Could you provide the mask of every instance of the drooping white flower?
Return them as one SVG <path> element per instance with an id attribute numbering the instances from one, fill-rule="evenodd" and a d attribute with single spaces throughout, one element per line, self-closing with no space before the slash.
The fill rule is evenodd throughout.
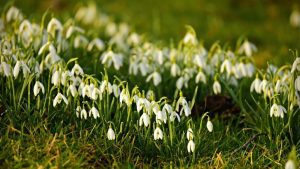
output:
<path id="1" fill-rule="evenodd" d="M 299 28 L 300 26 L 300 12 L 297 10 L 293 10 L 293 11 L 290 16 L 290 22 L 291 26 L 296 27 L 294 28 Z"/>
<path id="2" fill-rule="evenodd" d="M 185 35 L 183 41 L 184 44 L 189 44 L 196 45 L 197 43 L 196 35 L 190 31 L 188 31 Z"/>
<path id="3" fill-rule="evenodd" d="M 34 91 L 34 96 L 37 96 L 38 95 L 41 90 L 44 95 L 45 91 L 44 87 L 42 83 L 38 81 L 37 80 L 34 86 L 33 93 Z"/>
<path id="4" fill-rule="evenodd" d="M 186 136 L 188 141 L 189 140 L 193 140 L 194 137 L 193 132 L 193 131 L 190 127 L 187 131 Z"/>
<path id="5" fill-rule="evenodd" d="M 23 17 L 21 12 L 16 7 L 12 6 L 13 7 L 10 7 L 6 14 L 6 21 L 9 22 L 15 20 L 22 20 Z"/>
<path id="6" fill-rule="evenodd" d="M 55 86 L 58 86 L 60 84 L 61 80 L 61 72 L 58 70 L 56 70 L 53 74 L 51 79 L 51 83 Z"/>
<path id="7" fill-rule="evenodd" d="M 226 71 L 227 75 L 229 76 L 231 74 L 233 67 L 232 69 L 232 65 L 231 62 L 227 59 L 225 59 L 221 65 L 220 70 L 221 74 L 222 73 Z"/>
<path id="8" fill-rule="evenodd" d="M 196 76 L 195 81 L 197 84 L 201 81 L 203 84 L 206 84 L 206 78 L 205 74 L 201 71 L 199 71 Z"/>
<path id="9" fill-rule="evenodd" d="M 52 37 L 55 37 L 55 33 L 57 30 L 60 34 L 62 32 L 63 28 L 63 27 L 60 21 L 55 18 L 52 18 L 48 24 L 47 27 L 47 31 L 50 35 L 51 34 Z"/>
<path id="10" fill-rule="evenodd" d="M 212 132 L 213 130 L 213 125 L 211 121 L 209 119 L 207 122 L 207 125 L 206 125 L 209 132 Z"/>
<path id="11" fill-rule="evenodd" d="M 96 119 L 99 117 L 100 117 L 99 112 L 95 107 L 92 107 L 90 111 L 89 112 L 89 116 L 93 115 L 93 118 Z"/>
<path id="12" fill-rule="evenodd" d="M 1 62 L 3 63 L 1 65 L 3 66 L 1 66 L 3 70 L 4 74 L 6 77 L 10 77 L 11 75 L 11 70 L 12 72 L 11 67 L 11 66 L 5 62 Z"/>
<path id="13" fill-rule="evenodd" d="M 82 34 L 86 32 L 81 28 L 80 27 L 71 25 L 67 30 L 66 35 L 66 37 L 67 39 L 71 37 L 74 32 L 78 32 Z"/>
<path id="14" fill-rule="evenodd" d="M 297 76 L 296 80 L 295 78 L 295 89 L 298 91 L 300 91 L 300 76 Z"/>
<path id="15" fill-rule="evenodd" d="M 247 57 L 248 55 L 249 57 L 252 56 L 253 52 L 256 52 L 257 50 L 256 46 L 252 43 L 247 40 L 245 40 L 243 44 L 241 46 L 238 51 L 240 54 L 245 53 Z"/>
<path id="16" fill-rule="evenodd" d="M 161 139 L 162 141 L 163 137 L 163 133 L 162 130 L 158 127 L 157 126 L 154 132 L 154 140 L 158 140 Z"/>
<path id="17" fill-rule="evenodd" d="M 167 121 L 167 116 L 165 111 L 158 111 L 156 114 L 156 122 L 159 124 L 163 123 L 162 122 L 166 123 Z"/>
<path id="18" fill-rule="evenodd" d="M 181 71 L 179 67 L 176 63 L 173 63 L 171 66 L 171 74 L 174 78 L 175 77 L 180 74 Z"/>
<path id="19" fill-rule="evenodd" d="M 177 81 L 176 80 L 176 85 L 177 89 L 182 89 L 184 82 L 184 77 L 179 77 Z"/>
<path id="20" fill-rule="evenodd" d="M 90 86 L 86 84 L 82 89 L 82 93 L 81 93 L 83 98 L 85 98 L 85 96 L 91 97 L 92 93 Z"/>
<path id="21" fill-rule="evenodd" d="M 284 113 L 287 113 L 287 111 L 283 106 L 279 105 L 278 105 L 275 103 L 274 103 L 271 108 L 270 111 L 270 116 L 279 117 L 283 118 L 284 117 Z"/>
<path id="22" fill-rule="evenodd" d="M 76 112 L 76 116 L 78 119 L 81 112 L 81 107 L 79 106 L 78 105 L 75 111 Z"/>
<path id="23" fill-rule="evenodd" d="M 219 82 L 219 81 L 216 80 L 213 84 L 213 90 L 214 94 L 220 94 L 221 92 L 221 86 Z"/>
<path id="24" fill-rule="evenodd" d="M 74 40 L 74 48 L 80 48 L 78 47 L 86 48 L 86 46 L 87 46 L 89 42 L 87 38 L 85 36 L 81 35 L 77 35 Z"/>
<path id="25" fill-rule="evenodd" d="M 80 113 L 80 118 L 82 119 L 84 119 L 82 118 L 87 119 L 87 111 L 83 108 Z"/>
<path id="26" fill-rule="evenodd" d="M 177 102 L 176 105 L 176 111 L 179 111 L 180 104 L 182 107 L 180 111 L 180 115 L 182 115 L 183 111 L 184 111 L 186 117 L 189 117 L 187 116 L 191 115 L 191 110 L 188 104 L 188 103 L 184 97 L 180 97 Z"/>
<path id="27" fill-rule="evenodd" d="M 261 85 L 261 81 L 257 76 L 254 81 L 251 83 L 250 90 L 252 93 L 255 89 L 256 93 L 258 93 L 260 94 L 261 92 L 260 83 Z"/>
<path id="28" fill-rule="evenodd" d="M 123 89 L 121 93 L 120 94 L 120 103 L 125 102 L 127 106 L 131 105 L 131 101 L 129 93 L 126 89 Z"/>
<path id="29" fill-rule="evenodd" d="M 296 165 L 295 165 L 295 162 L 293 160 L 288 160 L 285 165 L 285 169 L 296 169 Z M 299 21 L 300 22 L 300 21 Z M 300 24 L 300 23 L 299 24 Z"/>
<path id="30" fill-rule="evenodd" d="M 291 71 L 293 73 L 296 71 L 294 70 L 300 71 L 300 57 L 297 57 L 293 63 Z"/>
<path id="31" fill-rule="evenodd" d="M 143 113 L 139 120 L 139 126 L 145 125 L 143 126 L 148 127 L 150 123 L 150 118 L 148 114 L 147 113 Z"/>
<path id="32" fill-rule="evenodd" d="M 112 86 L 113 92 L 115 97 L 118 98 L 120 94 L 120 87 L 119 89 L 118 85 L 114 84 Z"/>
<path id="33" fill-rule="evenodd" d="M 80 66 L 80 65 L 76 63 L 72 69 L 71 72 L 73 75 L 83 75 L 84 74 L 83 70 Z"/>
<path id="34" fill-rule="evenodd" d="M 17 61 L 13 70 L 13 75 L 16 79 L 18 77 L 21 67 L 21 61 Z"/>
<path id="35" fill-rule="evenodd" d="M 53 107 L 56 107 L 56 105 L 61 103 L 62 99 L 64 101 L 67 106 L 68 102 L 68 101 L 66 97 L 60 93 L 58 93 L 54 99 L 53 102 Z"/>
<path id="36" fill-rule="evenodd" d="M 195 144 L 193 140 L 189 140 L 187 147 L 188 153 L 193 153 L 195 149 Z"/>
<path id="37" fill-rule="evenodd" d="M 109 140 L 115 140 L 115 136 L 116 138 L 114 130 L 110 127 L 109 128 L 107 134 L 108 141 Z"/>
<path id="38" fill-rule="evenodd" d="M 156 87 L 162 80 L 161 75 L 156 71 L 155 71 L 147 77 L 146 81 L 149 82 L 152 78 L 153 80 L 153 82 Z"/>
<path id="39" fill-rule="evenodd" d="M 100 39 L 98 38 L 96 38 L 92 40 L 88 45 L 87 50 L 90 51 L 92 51 L 95 47 L 98 51 L 102 51 L 105 47 L 105 46 L 104 42 Z"/>
<path id="40" fill-rule="evenodd" d="M 70 92 L 72 96 L 73 97 L 77 96 L 78 93 L 76 88 L 74 84 L 73 84 L 69 86 L 67 90 L 67 94 L 68 96 Z"/>
<path id="41" fill-rule="evenodd" d="M 173 110 L 172 106 L 166 103 L 163 107 L 162 110 L 164 112 L 168 114 L 169 115 L 169 119 L 172 123 L 177 117 L 178 122 L 180 122 L 180 116 Z"/>
<path id="42" fill-rule="evenodd" d="M 117 70 L 119 70 L 123 63 L 123 55 L 116 53 L 115 53 L 111 50 L 107 51 L 109 52 L 104 52 L 101 57 L 102 64 L 106 64 L 109 68 L 113 62 L 114 65 L 114 68 Z"/>

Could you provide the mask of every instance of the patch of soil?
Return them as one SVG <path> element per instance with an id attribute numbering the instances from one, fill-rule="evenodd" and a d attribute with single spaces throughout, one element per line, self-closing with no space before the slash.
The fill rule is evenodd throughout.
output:
<path id="1" fill-rule="evenodd" d="M 206 96 L 203 101 L 197 103 L 197 101 L 195 104 L 192 110 L 192 115 L 195 116 L 202 116 L 205 112 L 209 112 L 209 116 L 213 118 L 213 117 L 217 116 L 223 119 L 226 119 L 238 116 L 241 110 L 240 110 L 239 106 L 234 103 L 233 99 L 228 96 L 224 95 L 208 95 L 210 96 Z"/>

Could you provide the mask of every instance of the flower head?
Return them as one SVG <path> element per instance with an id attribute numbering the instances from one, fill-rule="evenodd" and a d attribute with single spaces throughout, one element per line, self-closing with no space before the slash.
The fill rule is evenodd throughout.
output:
<path id="1" fill-rule="evenodd" d="M 115 132 L 114 131 L 110 126 L 107 133 L 107 136 L 108 140 L 115 140 Z"/>
<path id="2" fill-rule="evenodd" d="M 54 99 L 53 102 L 53 107 L 56 107 L 56 105 L 61 103 L 62 99 L 64 101 L 67 106 L 68 102 L 68 101 L 66 97 L 60 93 L 58 93 Z"/>
<path id="3" fill-rule="evenodd" d="M 154 132 L 154 140 L 156 140 L 161 139 L 162 141 L 163 137 L 163 133 L 162 130 L 158 127 L 157 126 Z"/>
<path id="4" fill-rule="evenodd" d="M 34 86 L 33 93 L 34 91 L 34 96 L 37 96 L 38 95 L 41 90 L 44 95 L 45 91 L 44 87 L 42 83 L 38 81 L 37 80 Z"/>
<path id="5" fill-rule="evenodd" d="M 193 140 L 189 140 L 187 147 L 188 153 L 193 153 L 195 149 L 195 144 Z"/>

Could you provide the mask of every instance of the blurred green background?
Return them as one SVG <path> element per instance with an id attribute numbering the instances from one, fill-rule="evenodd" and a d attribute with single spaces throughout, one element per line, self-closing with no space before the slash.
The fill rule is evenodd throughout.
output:
<path id="1" fill-rule="evenodd" d="M 14 1 L 0 1 L 1 9 L 7 2 L 12 3 L 21 9 L 29 18 L 39 16 L 48 9 L 56 16 L 58 16 L 63 13 L 74 14 L 80 5 L 95 2 L 100 10 L 115 18 L 118 21 L 124 21 L 128 23 L 139 33 L 144 33 L 152 40 L 168 43 L 172 40 L 176 42 L 184 36 L 185 32 L 185 25 L 190 25 L 194 27 L 197 33 L 198 38 L 203 40 L 206 47 L 210 47 L 212 43 L 219 41 L 221 45 L 227 43 L 234 48 L 238 37 L 244 36 L 256 44 L 259 50 L 255 57 L 258 66 L 265 66 L 267 62 L 281 65 L 291 61 L 295 58 L 288 49 L 300 49 L 300 29 L 294 28 L 290 25 L 289 20 L 292 11 L 300 5 L 300 0 L 202 0 L 103 0 L 97 1 L 75 0 L 46 0 L 42 1 L 34 0 L 16 0 Z"/>

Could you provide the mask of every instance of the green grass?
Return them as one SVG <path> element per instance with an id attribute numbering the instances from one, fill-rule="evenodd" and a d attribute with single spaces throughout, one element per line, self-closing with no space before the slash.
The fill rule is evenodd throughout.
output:
<path id="1" fill-rule="evenodd" d="M 5 112 L 0 117 L 0 168 L 105 168 L 109 167 L 124 168 L 186 168 L 190 167 L 199 168 L 283 168 L 293 144 L 289 138 L 281 135 L 273 136 L 260 130 L 262 126 L 254 126 L 257 124 L 255 113 L 248 106 L 244 98 L 251 98 L 247 85 L 238 88 L 239 92 L 235 93 L 240 105 L 246 107 L 247 112 L 233 117 L 227 120 L 217 117 L 213 119 L 214 130 L 211 134 L 205 130 L 200 130 L 200 117 L 196 117 L 192 123 L 198 126 L 193 126 L 201 137 L 197 137 L 196 153 L 192 156 L 186 152 L 187 141 L 185 137 L 176 139 L 173 145 L 164 145 L 163 140 L 157 142 L 146 137 L 153 137 L 153 133 L 147 134 L 145 130 L 138 129 L 138 124 L 133 123 L 128 126 L 115 126 L 115 132 L 123 129 L 126 133 L 121 133 L 115 141 L 108 141 L 106 135 L 108 126 L 107 121 L 99 122 L 93 119 L 84 121 L 75 117 L 75 113 L 69 108 L 54 109 L 48 108 L 49 112 L 43 112 L 29 107 L 35 107 L 36 101 L 26 104 L 27 94 L 21 100 L 18 109 L 13 106 L 9 95 L 5 95 L 7 88 L 2 84 L 1 89 L 0 106 L 4 106 Z M 167 45 L 171 41 L 177 43 L 184 36 L 186 24 L 193 25 L 199 37 L 205 41 L 205 46 L 209 47 L 218 39 L 222 45 L 226 43 L 233 47 L 240 36 L 246 36 L 258 46 L 258 53 L 254 56 L 258 65 L 264 67 L 267 61 L 281 65 L 293 61 L 295 57 L 290 54 L 288 49 L 300 48 L 300 30 L 291 28 L 288 21 L 292 3 L 253 0 L 238 3 L 229 0 L 219 1 L 194 1 L 190 0 L 184 1 L 177 0 L 171 1 L 148 0 L 142 2 L 134 0 L 127 1 L 102 1 L 98 3 L 99 8 L 113 16 L 119 21 L 125 21 L 131 24 L 137 32 L 144 33 L 153 41 Z M 72 1 L 55 1 L 61 4 L 51 8 L 51 2 L 47 2 L 30 0 L 25 2 L 16 0 L 15 4 L 25 12 L 30 19 L 39 21 L 43 12 L 50 6 L 50 13 L 62 18 L 68 18 L 78 5 Z M 137 84 L 142 89 L 155 88 L 152 84 L 148 84 L 138 77 L 127 77 L 125 70 L 120 71 L 108 70 L 108 75 L 116 75 L 123 80 L 127 79 L 132 87 Z M 102 68 L 91 68 L 90 58 L 84 57 L 88 54 L 83 51 L 75 51 L 85 71 L 100 79 Z M 156 93 L 160 96 L 167 96 L 172 99 L 174 89 L 167 85 L 161 87 Z M 187 97 L 191 100 L 194 89 L 193 85 L 184 93 L 189 93 Z M 188 128 L 180 125 L 175 130 L 178 135 L 183 134 L 181 128 Z M 165 78 L 163 84 L 174 83 L 176 82 Z M 20 92 L 22 82 L 18 81 L 15 85 Z M 204 94 L 207 89 L 202 86 L 199 93 Z M 295 142 L 298 151 L 299 143 Z M 1 85 L 5 79 L 1 77 Z M 137 132 L 145 132 L 140 136 Z M 229 88 L 226 94 L 231 94 Z M 253 120 L 249 117 L 254 114 Z M 250 84 L 249 80 L 244 84 Z"/>

